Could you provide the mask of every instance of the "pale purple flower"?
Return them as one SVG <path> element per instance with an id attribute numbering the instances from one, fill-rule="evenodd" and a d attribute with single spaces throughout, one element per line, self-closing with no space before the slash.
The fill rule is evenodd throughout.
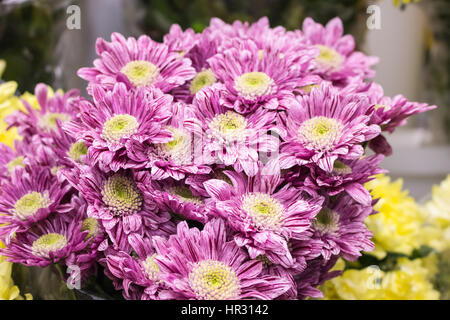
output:
<path id="1" fill-rule="evenodd" d="M 130 255 L 127 251 L 116 251 L 108 249 L 104 261 L 106 265 L 105 274 L 112 280 L 116 290 L 123 290 L 122 293 L 125 298 L 131 300 L 156 300 L 160 299 L 159 295 L 164 293 L 168 288 L 160 278 L 160 270 L 155 260 L 156 253 L 149 238 L 144 238 L 138 235 L 134 234 L 129 236 L 129 240 L 135 256 Z"/>
<path id="2" fill-rule="evenodd" d="M 89 82 L 88 91 L 93 91 L 92 84 L 100 84 L 111 90 L 116 82 L 121 81 L 125 82 L 128 86 L 136 88 L 153 86 L 160 89 L 164 92 L 168 92 L 175 87 L 183 84 L 195 75 L 195 71 L 191 66 L 191 60 L 181 57 L 179 52 L 171 50 L 168 45 L 155 42 L 146 35 L 142 35 L 137 39 L 130 37 L 127 39 L 122 35 L 118 33 L 112 33 L 110 43 L 99 37 L 96 43 L 96 52 L 100 57 L 94 61 L 94 67 L 90 68 L 82 68 L 78 71 L 78 75 Z"/>
<path id="3" fill-rule="evenodd" d="M 232 166 L 238 173 L 243 171 L 250 176 L 254 176 L 258 171 L 258 161 L 261 153 L 265 153 L 277 150 L 279 142 L 277 138 L 267 133 L 272 128 L 276 113 L 267 112 L 261 108 L 257 110 L 253 113 L 245 116 L 227 108 L 220 102 L 223 92 L 224 86 L 217 84 L 204 89 L 197 93 L 193 102 L 196 118 L 186 125 L 195 135 L 195 139 L 201 139 L 202 145 L 201 150 L 194 151 L 197 161 L 210 165 L 215 164 L 222 164 L 226 166 Z"/>
<path id="4" fill-rule="evenodd" d="M 309 164 L 290 171 L 288 179 L 297 187 L 305 187 L 310 188 L 319 192 L 325 192 L 330 196 L 334 196 L 344 191 L 356 201 L 365 205 L 370 205 L 372 201 L 370 194 L 364 187 L 365 183 L 373 179 L 374 175 L 387 172 L 379 167 L 379 163 L 385 158 L 381 155 L 374 155 L 372 156 L 365 156 L 359 159 L 353 160 L 336 160 L 333 166 L 333 170 L 330 172 L 325 171 L 313 164 Z"/>
<path id="5" fill-rule="evenodd" d="M 68 178 L 72 185 L 77 188 L 88 204 L 87 216 L 98 220 L 105 230 L 114 247 L 126 250 L 130 247 L 127 239 L 130 234 L 135 233 L 142 235 L 147 235 L 160 234 L 169 231 L 173 231 L 173 226 L 171 222 L 169 213 L 159 211 L 153 202 L 151 198 L 144 196 L 138 186 L 133 173 L 127 170 L 106 173 L 102 172 L 95 167 L 83 166 L 78 166 Z"/>
<path id="6" fill-rule="evenodd" d="M 411 102 L 406 99 L 403 95 L 397 95 L 392 98 L 385 96 L 382 87 L 376 83 L 372 83 L 366 94 L 369 96 L 371 104 L 372 104 L 374 109 L 371 118 L 371 123 L 374 123 L 380 126 L 382 130 L 391 133 L 398 127 L 406 124 L 408 118 L 413 115 L 435 109 L 435 105 L 429 105 L 425 103 Z"/>
<path id="7" fill-rule="evenodd" d="M 204 183 L 206 190 L 215 201 L 212 206 L 211 214 L 222 217 L 235 232 L 234 241 L 241 247 L 246 247 L 251 258 L 266 256 L 272 263 L 279 264 L 287 268 L 302 268 L 303 260 L 298 261 L 290 254 L 289 245 L 289 239 L 303 239 L 312 221 L 321 208 L 323 198 L 310 196 L 302 191 L 287 184 L 277 174 L 271 175 L 260 174 L 252 178 L 230 171 L 225 171 L 233 185 L 221 180 L 213 179 Z"/>
<path id="8" fill-rule="evenodd" d="M 329 260 L 325 260 L 321 257 L 315 259 L 308 262 L 308 265 L 304 272 L 299 275 L 295 277 L 295 279 L 297 286 L 297 299 L 305 299 L 309 297 L 316 298 L 322 298 L 323 294 L 317 287 L 325 282 L 325 281 L 340 275 L 341 271 L 329 271 L 335 264 L 337 260 L 338 256 L 333 256 Z"/>
<path id="9" fill-rule="evenodd" d="M 46 267 L 52 263 L 63 262 L 72 253 L 83 250 L 88 243 L 84 241 L 87 233 L 82 231 L 79 218 L 68 221 L 61 215 L 57 215 L 49 219 L 44 220 L 37 224 L 33 229 L 26 232 L 17 233 L 14 238 L 6 243 L 6 248 L 0 250 L 0 254 L 4 255 L 10 262 L 19 263 L 29 266 L 33 266 Z"/>
<path id="10" fill-rule="evenodd" d="M 299 84 L 300 80 L 304 77 L 310 61 L 314 56 L 315 50 L 301 46 L 297 50 L 283 51 L 276 48 L 260 49 L 253 40 L 234 39 L 233 45 L 223 51 L 208 59 L 212 71 L 219 80 L 225 84 L 225 94 L 221 100 L 221 104 L 230 109 L 243 114 L 262 108 L 274 111 L 288 109 L 294 96 L 293 91 Z"/>
<path id="11" fill-rule="evenodd" d="M 286 127 L 287 135 L 280 147 L 280 166 L 282 170 L 298 165 L 313 163 L 328 172 L 332 172 L 335 160 L 339 159 L 351 160 L 360 158 L 364 153 L 363 143 L 372 139 L 380 134 L 380 128 L 376 125 L 369 125 L 370 118 L 366 113 L 370 106 L 367 99 L 363 96 L 357 95 L 350 95 L 344 96 L 328 84 L 324 84 L 319 87 L 312 88 L 311 94 L 297 97 L 297 103 L 290 107 L 286 121 Z"/>
<path id="12" fill-rule="evenodd" d="M 171 290 L 166 293 L 165 299 L 225 300 L 246 299 L 273 299 L 281 295 L 289 289 L 291 283 L 280 277 L 261 274 L 262 270 L 262 262 L 258 260 L 251 260 L 243 249 L 239 248 L 234 241 L 228 241 L 226 226 L 223 220 L 215 219 L 205 224 L 202 232 L 195 228 L 189 228 L 185 222 L 178 223 L 177 234 L 165 239 L 161 237 L 153 237 L 153 243 L 157 253 L 155 261 L 159 268 L 161 277 L 165 283 Z M 212 285 L 209 279 L 214 276 L 217 282 Z"/>
<path id="13" fill-rule="evenodd" d="M 0 236 L 7 241 L 17 232 L 24 232 L 28 230 L 39 221 L 45 219 L 52 214 L 67 212 L 71 210 L 71 204 L 62 202 L 63 198 L 70 189 L 70 185 L 66 183 L 61 183 L 53 176 L 48 168 L 35 166 L 29 166 L 24 168 L 19 168 L 13 171 L 10 177 L 2 181 L 0 203 L 0 225 L 4 225 L 0 228 Z"/>
<path id="14" fill-rule="evenodd" d="M 191 49 L 197 44 L 198 40 L 201 36 L 200 34 L 196 34 L 192 28 L 189 28 L 183 31 L 179 24 L 173 24 L 170 28 L 169 32 L 163 38 L 163 43 L 167 45 L 170 51 L 178 52 L 180 56 L 185 56 L 183 55 L 188 54 Z"/>
<path id="15" fill-rule="evenodd" d="M 27 101 L 21 100 L 27 111 L 18 111 L 7 117 L 5 120 L 9 125 L 17 127 L 19 135 L 22 136 L 25 141 L 29 141 L 34 134 L 46 135 L 56 129 L 58 123 L 64 123 L 75 119 L 78 109 L 78 105 L 80 100 L 79 91 L 74 89 L 69 91 L 64 94 L 58 91 L 52 96 L 49 91 L 48 86 L 42 83 L 36 85 L 34 93 L 41 109 L 37 110 L 31 107 Z"/>
<path id="16" fill-rule="evenodd" d="M 194 138 L 193 132 L 190 128 L 190 124 L 195 121 L 194 111 L 192 107 L 180 102 L 172 104 L 170 111 L 172 115 L 166 125 L 162 128 L 170 134 L 170 138 L 164 143 L 144 143 L 136 140 L 128 146 L 128 154 L 132 160 L 138 163 L 145 163 L 145 168 L 149 169 L 152 179 L 157 180 L 165 179 L 170 177 L 177 180 L 183 179 L 188 174 L 206 174 L 211 171 L 210 167 L 198 162 L 196 157 L 201 148 L 200 140 Z"/>
<path id="17" fill-rule="evenodd" d="M 205 208 L 205 197 L 198 193 L 183 181 L 168 179 L 156 181 L 152 180 L 152 175 L 145 171 L 137 172 L 139 183 L 139 187 L 143 192 L 144 196 L 152 199 L 158 208 L 164 212 L 169 212 L 176 219 L 186 220 L 185 219 L 198 221 L 204 223 L 207 221 L 207 214 Z"/>
<path id="18" fill-rule="evenodd" d="M 74 285 L 78 280 L 83 281 L 97 272 L 97 262 L 101 256 L 100 248 L 107 245 L 106 240 L 106 235 L 103 227 L 97 219 L 87 216 L 87 203 L 83 197 L 78 195 L 73 195 L 71 201 L 72 207 L 72 211 L 66 218 L 70 220 L 74 219 L 78 219 L 81 226 L 81 231 L 86 233 L 84 240 L 88 245 L 80 251 L 71 253 L 66 259 L 65 263 L 70 270 L 67 272 Z"/>
<path id="19" fill-rule="evenodd" d="M 361 52 L 354 51 L 355 47 L 354 38 L 350 35 L 343 35 L 343 25 L 340 18 L 335 18 L 329 21 L 325 27 L 308 17 L 303 21 L 302 32 L 307 41 L 318 49 L 318 55 L 315 57 L 311 72 L 318 74 L 327 80 L 334 81 L 345 81 L 348 77 L 359 76 L 366 78 L 371 78 L 375 76 L 375 71 L 370 67 L 379 61 L 377 57 L 367 56 Z"/>
<path id="20" fill-rule="evenodd" d="M 172 98 L 168 95 L 163 94 L 160 90 L 152 88 L 141 88 L 133 91 L 127 90 L 124 84 L 120 83 L 115 85 L 112 91 L 107 91 L 99 86 L 93 86 L 93 94 L 94 102 L 83 100 L 80 104 L 80 121 L 65 124 L 64 129 L 78 141 L 84 141 L 88 147 L 88 153 L 94 164 L 98 164 L 105 172 L 109 169 L 115 171 L 128 168 L 137 167 L 146 165 L 131 160 L 128 153 L 133 142 L 142 144 L 146 142 L 157 143 L 164 143 L 170 141 L 171 135 L 165 126 L 171 115 L 171 106 Z"/>
<path id="21" fill-rule="evenodd" d="M 349 195 L 343 194 L 328 202 L 319 213 L 315 217 L 311 225 L 310 232 L 312 232 L 312 238 L 322 241 L 321 255 L 325 260 L 329 260 L 331 256 L 339 255 L 348 260 L 355 260 L 361 255 L 361 251 L 372 251 L 375 245 L 370 241 L 372 234 L 367 228 L 363 221 L 375 211 L 371 205 L 366 206 L 356 202 Z"/>

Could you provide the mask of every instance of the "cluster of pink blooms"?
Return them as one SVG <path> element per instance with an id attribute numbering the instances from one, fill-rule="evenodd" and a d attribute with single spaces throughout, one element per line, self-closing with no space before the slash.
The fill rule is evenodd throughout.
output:
<path id="1" fill-rule="evenodd" d="M 82 281 L 103 270 L 126 299 L 299 299 L 322 296 L 317 286 L 337 274 L 330 271 L 338 257 L 354 261 L 365 251 L 373 250 L 371 235 L 363 220 L 373 213 L 373 199 L 363 185 L 381 170 L 378 164 L 392 151 L 382 133 L 403 125 L 408 117 L 435 107 L 406 100 L 403 96 L 385 97 L 380 86 L 367 80 L 375 75 L 372 67 L 378 60 L 356 51 L 353 37 L 343 34 L 342 21 L 335 17 L 325 27 L 308 18 L 304 21 L 302 30 L 288 31 L 282 27 L 271 28 L 267 19 L 263 18 L 253 24 L 235 22 L 231 25 L 215 18 L 201 34 L 173 25 L 161 44 L 144 35 L 137 39 L 113 33 L 110 41 L 97 39 L 95 67 L 79 69 L 78 75 L 88 81 L 89 98 L 82 98 L 76 90 L 50 95 L 46 84 L 37 84 L 35 94 L 41 109 L 35 110 L 25 103 L 27 112 L 19 111 L 6 120 L 17 128 L 22 138 L 14 150 L 1 145 L 0 176 L 0 239 L 7 245 L 0 252 L 14 262 L 43 267 L 56 263 L 63 267 L 81 271 Z"/>

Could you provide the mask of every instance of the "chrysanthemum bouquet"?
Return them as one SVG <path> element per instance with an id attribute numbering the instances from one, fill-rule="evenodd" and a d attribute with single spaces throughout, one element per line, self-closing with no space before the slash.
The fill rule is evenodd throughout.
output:
<path id="1" fill-rule="evenodd" d="M 379 162 L 392 151 L 382 134 L 404 124 L 407 117 L 435 107 L 406 100 L 403 96 L 385 97 L 380 86 L 366 80 L 376 73 L 370 68 L 378 60 L 355 51 L 353 37 L 344 34 L 339 18 L 331 20 L 325 27 L 309 19 L 304 20 L 303 30 L 287 31 L 281 27 L 271 28 L 265 18 L 251 25 L 235 21 L 231 26 L 215 18 L 201 34 L 173 25 L 161 44 L 144 35 L 137 39 L 113 33 L 110 42 L 98 38 L 96 45 L 98 55 L 93 68 L 81 68 L 77 74 L 88 81 L 89 99 L 82 98 L 75 89 L 49 97 L 47 85 L 38 84 L 34 92 L 41 108 L 37 110 L 25 103 L 26 109 L 8 117 L 6 122 L 17 129 L 22 138 L 13 149 L 2 145 L 0 213 L 0 237 L 7 245 L 0 252 L 14 262 L 30 266 L 58 265 L 68 271 L 69 282 L 84 281 L 102 270 L 126 299 L 295 299 L 322 296 L 317 286 L 337 274 L 329 271 L 340 256 L 351 261 L 373 248 L 371 234 L 364 224 L 365 218 L 374 213 L 372 196 L 362 185 L 381 172 Z"/>

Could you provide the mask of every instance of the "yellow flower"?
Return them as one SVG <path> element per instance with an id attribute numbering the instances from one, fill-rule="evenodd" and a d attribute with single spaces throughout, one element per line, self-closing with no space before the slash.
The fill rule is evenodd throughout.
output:
<path id="1" fill-rule="evenodd" d="M 0 142 L 13 147 L 13 141 L 18 138 L 20 138 L 17 133 L 17 128 L 12 128 L 7 130 L 8 125 L 3 119 L 16 111 L 21 110 L 26 112 L 26 109 L 20 99 L 22 99 L 28 102 L 32 108 L 37 109 L 41 108 L 35 96 L 27 92 L 24 93 L 20 98 L 14 95 L 17 89 L 17 83 L 13 81 L 9 81 L 4 83 L 0 84 Z M 5 64 L 4 60 L 0 60 L 0 78 L 5 68 Z M 53 90 L 49 87 L 48 95 L 50 97 L 54 96 Z"/>
<path id="2" fill-rule="evenodd" d="M 321 289 L 324 295 L 324 299 L 329 300 L 369 300 L 376 299 L 379 279 L 385 274 L 376 267 L 361 269 L 362 270 L 352 269 L 347 270 L 340 276 L 327 281 L 322 285 Z M 344 267 L 339 266 L 333 270 L 339 270 Z M 343 260 L 342 260 L 338 260 L 337 266 L 339 262 L 343 263 Z"/>
<path id="3" fill-rule="evenodd" d="M 435 255 L 430 255 L 429 257 L 422 259 L 409 260 L 406 258 L 399 258 L 397 269 L 391 272 L 387 272 L 382 282 L 382 291 L 384 291 L 383 296 L 379 299 L 394 300 L 435 300 L 439 299 L 440 295 L 438 291 L 434 289 L 432 281 L 436 271 L 435 269 L 430 270 L 430 264 L 435 264 Z"/>
<path id="4" fill-rule="evenodd" d="M 0 78 L 1 78 L 6 67 L 6 64 L 5 60 L 0 59 Z"/>
<path id="5" fill-rule="evenodd" d="M 434 300 L 439 299 L 440 295 L 438 291 L 433 288 L 433 279 L 437 270 L 436 266 L 437 260 L 435 255 L 431 255 L 426 258 L 420 259 L 410 260 L 406 258 L 399 258 L 395 270 L 384 272 L 379 269 L 375 266 L 368 267 L 360 270 L 352 269 L 347 270 L 340 276 L 326 282 L 321 288 L 324 294 L 325 299 L 338 300 Z"/>
<path id="6" fill-rule="evenodd" d="M 447 178 L 438 185 L 433 186 L 432 191 L 432 196 L 431 200 L 427 202 L 424 206 L 424 211 L 428 216 L 430 220 L 436 222 L 440 227 L 445 228 L 450 227 L 450 175 L 448 175 Z"/>
<path id="7" fill-rule="evenodd" d="M 413 2 L 418 2 L 421 0 L 393 0 L 393 2 L 394 6 L 398 6 L 402 4 L 407 4 Z"/>
<path id="8" fill-rule="evenodd" d="M 15 286 L 11 277 L 12 269 L 12 263 L 8 262 L 5 257 L 0 256 L 0 300 L 23 300 L 24 297 L 20 296 L 19 287 Z M 33 298 L 30 294 L 25 294 L 25 295 L 25 299 L 30 300 Z M 3 247 L 3 245 L 0 241 L 0 247 Z"/>
<path id="9" fill-rule="evenodd" d="M 427 222 L 426 228 L 423 229 L 423 238 L 429 246 L 439 250 L 444 250 L 450 247 L 450 175 L 448 175 L 446 179 L 439 185 L 433 186 L 431 199 L 426 203 L 424 204 L 422 212 L 424 218 Z"/>
<path id="10" fill-rule="evenodd" d="M 407 191 L 402 191 L 402 180 L 391 182 L 389 177 L 382 175 L 378 175 L 375 179 L 366 184 L 366 188 L 370 190 L 374 199 L 380 198 L 374 207 L 379 212 L 366 218 L 366 226 L 373 232 L 374 236 L 373 240 L 375 244 L 376 248 L 373 252 L 367 252 L 380 259 L 384 258 L 387 252 L 395 252 L 410 255 L 415 248 L 419 248 L 423 244 L 420 236 L 421 228 L 424 223 L 420 208 L 416 203 L 413 198 L 409 196 Z"/>

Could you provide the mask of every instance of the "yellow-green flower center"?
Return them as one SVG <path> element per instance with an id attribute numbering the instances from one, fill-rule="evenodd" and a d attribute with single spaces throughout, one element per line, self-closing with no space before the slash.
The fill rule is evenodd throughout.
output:
<path id="1" fill-rule="evenodd" d="M 335 146 L 338 142 L 342 135 L 343 126 L 339 120 L 322 116 L 318 116 L 307 120 L 302 123 L 298 131 L 299 138 L 303 145 L 307 148 L 316 150 L 325 151 L 330 149 Z"/>
<path id="2" fill-rule="evenodd" d="M 381 108 L 382 108 L 384 112 L 389 111 L 391 108 L 391 106 L 387 105 L 380 104 L 376 104 L 374 107 L 375 110 L 377 110 Z"/>
<path id="3" fill-rule="evenodd" d="M 77 162 L 79 162 L 82 156 L 86 155 L 88 153 L 88 149 L 86 145 L 83 141 L 79 141 L 72 144 L 68 152 L 68 156 L 73 160 Z"/>
<path id="4" fill-rule="evenodd" d="M 316 45 L 320 52 L 318 56 L 315 59 L 316 64 L 317 62 L 318 69 L 322 71 L 329 72 L 335 71 L 339 69 L 344 61 L 344 57 L 339 53 L 333 49 L 329 47 L 322 45 Z"/>
<path id="5" fill-rule="evenodd" d="M 209 69 L 197 73 L 197 74 L 191 82 L 190 86 L 190 90 L 191 94 L 195 94 L 202 89 L 202 88 L 207 87 L 215 83 L 217 80 L 213 72 Z"/>
<path id="6" fill-rule="evenodd" d="M 140 211 L 142 205 L 143 199 L 142 195 L 140 191 L 133 180 L 125 176 L 119 174 L 115 174 L 108 178 L 104 184 L 103 190 L 101 191 L 103 203 L 109 207 L 110 212 L 114 215 L 126 215 L 136 213 Z"/>
<path id="7" fill-rule="evenodd" d="M 202 200 L 195 196 L 193 194 L 189 188 L 190 187 L 182 186 L 175 186 L 170 189 L 170 193 L 175 196 L 181 201 L 184 202 L 188 202 L 196 204 L 202 204 Z"/>
<path id="8" fill-rule="evenodd" d="M 50 170 L 51 174 L 55 175 L 56 176 L 59 171 L 65 167 L 63 166 L 53 166 Z"/>
<path id="9" fill-rule="evenodd" d="M 82 221 L 82 226 L 81 230 L 84 231 L 88 231 L 88 234 L 86 235 L 86 239 L 89 239 L 96 236 L 98 234 L 99 230 L 99 224 L 97 220 L 97 219 L 89 217 Z"/>
<path id="10" fill-rule="evenodd" d="M 166 143 L 158 144 L 157 147 L 160 155 L 163 157 L 169 158 L 177 164 L 186 164 L 190 163 L 191 159 L 191 136 L 179 129 L 172 127 L 167 128 L 172 134 L 172 140 Z"/>
<path id="11" fill-rule="evenodd" d="M 19 166 L 24 167 L 26 166 L 23 164 L 24 156 L 19 156 L 15 158 L 14 159 L 7 163 L 6 167 L 7 167 L 9 172 L 11 173 L 15 168 Z"/>
<path id="12" fill-rule="evenodd" d="M 242 75 L 235 80 L 234 86 L 237 91 L 239 95 L 249 100 L 254 100 L 257 98 L 271 93 L 273 89 L 274 81 L 266 73 L 262 72 L 249 72 Z"/>
<path id="13" fill-rule="evenodd" d="M 213 135 L 217 138 L 223 139 L 227 142 L 237 141 L 241 141 L 245 139 L 246 135 L 247 122 L 246 118 L 239 114 L 233 111 L 228 111 L 225 113 L 216 115 L 210 123 L 209 126 L 211 130 Z"/>
<path id="14" fill-rule="evenodd" d="M 14 216 L 18 217 L 20 219 L 24 220 L 36 214 L 38 210 L 46 208 L 50 205 L 51 201 L 49 197 L 48 192 L 43 193 L 33 191 L 26 194 L 16 201 L 13 211 Z"/>
<path id="15" fill-rule="evenodd" d="M 335 160 L 333 167 L 333 172 L 339 175 L 347 175 L 352 173 L 352 171 L 351 167 L 338 160 Z"/>
<path id="16" fill-rule="evenodd" d="M 44 235 L 43 235 L 34 241 L 32 245 L 32 251 L 34 255 L 44 257 L 48 257 L 51 252 L 55 252 L 64 248 L 67 244 L 67 240 L 65 236 L 58 233 L 49 233 Z"/>
<path id="17" fill-rule="evenodd" d="M 128 79 L 134 86 L 138 87 L 147 86 L 153 84 L 157 80 L 159 73 L 159 68 L 152 63 L 148 61 L 142 60 L 136 60 L 127 63 L 121 70 L 121 73 L 125 74 Z"/>
<path id="18" fill-rule="evenodd" d="M 196 263 L 188 277 L 190 286 L 193 290 L 198 300 L 231 300 L 238 299 L 240 292 L 240 282 L 234 270 L 229 266 L 222 262 L 213 260 L 205 260 Z"/>
<path id="19" fill-rule="evenodd" d="M 314 87 L 319 87 L 319 85 L 317 84 L 313 84 L 309 85 L 306 85 L 299 88 L 302 89 L 304 93 L 309 94 Z"/>
<path id="20" fill-rule="evenodd" d="M 142 263 L 143 270 L 150 280 L 155 281 L 159 281 L 159 280 L 158 276 L 160 271 L 159 267 L 155 261 L 154 259 L 156 255 L 157 254 L 152 254 L 154 255 L 149 255 Z"/>
<path id="21" fill-rule="evenodd" d="M 322 233 L 332 233 L 338 230 L 339 228 L 339 214 L 332 210 L 328 208 L 323 208 L 317 215 L 313 221 L 312 220 L 312 225 L 314 229 Z"/>
<path id="22" fill-rule="evenodd" d="M 273 265 L 273 263 L 268 259 L 266 255 L 260 255 L 256 257 L 256 259 L 261 261 L 263 264 L 263 265 L 267 267 Z"/>
<path id="23" fill-rule="evenodd" d="M 57 126 L 57 124 L 56 120 L 60 120 L 62 122 L 66 122 L 71 121 L 72 117 L 68 114 L 62 113 L 46 113 L 44 116 L 39 119 L 39 126 L 47 130 L 56 130 Z"/>
<path id="24" fill-rule="evenodd" d="M 242 203 L 242 208 L 247 214 L 251 219 L 254 226 L 260 229 L 269 230 L 276 230 L 280 228 L 283 224 L 284 212 L 284 208 L 282 204 L 277 200 L 268 194 L 255 192 L 257 193 L 250 193 L 243 196 Z"/>
<path id="25" fill-rule="evenodd" d="M 123 138 L 129 137 L 137 132 L 139 124 L 136 118 L 130 115 L 126 114 L 119 114 L 121 115 L 116 115 L 104 123 L 102 131 L 102 138 L 111 143 L 118 142 Z"/>

